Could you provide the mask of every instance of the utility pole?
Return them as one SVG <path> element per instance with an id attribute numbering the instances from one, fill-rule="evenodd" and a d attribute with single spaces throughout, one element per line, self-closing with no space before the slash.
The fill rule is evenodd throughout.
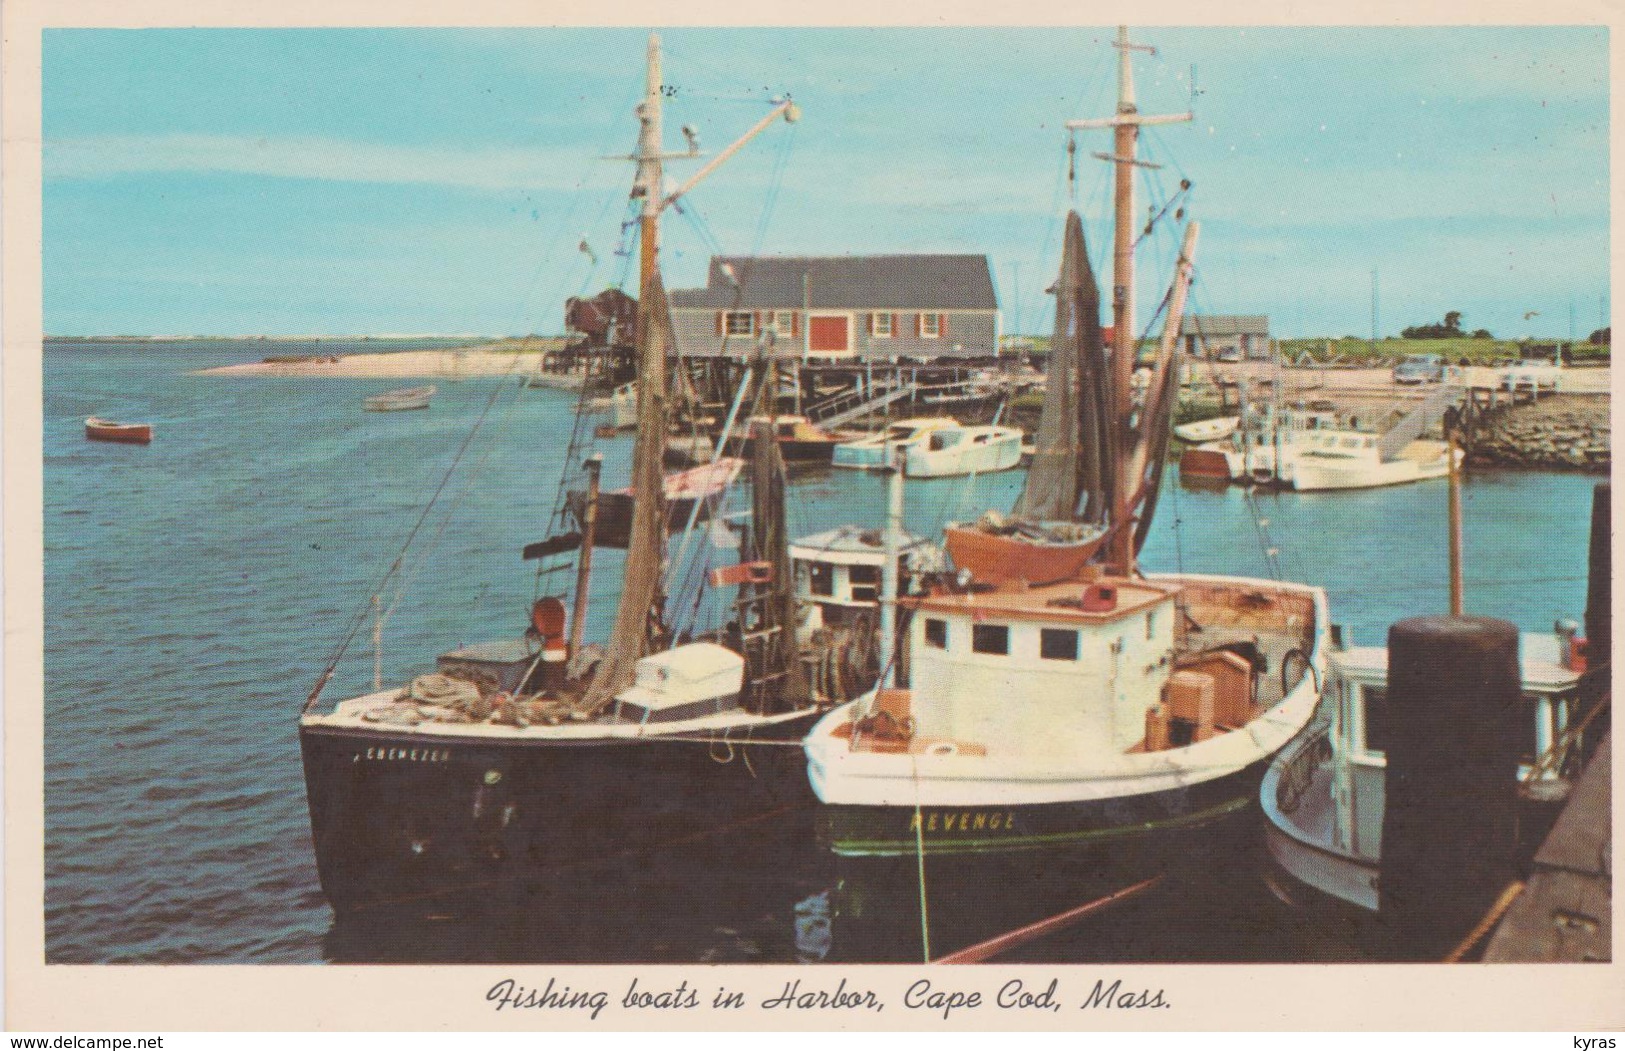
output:
<path id="1" fill-rule="evenodd" d="M 1371 273 L 1371 334 L 1369 346 L 1370 353 L 1374 355 L 1379 324 L 1378 315 L 1378 270 L 1374 267 Z"/>
<path id="2" fill-rule="evenodd" d="M 1012 324 L 1013 334 L 1019 337 L 1024 334 L 1020 322 L 1020 313 L 1021 307 L 1019 274 L 1021 269 L 1018 261 L 1013 264 L 1014 275 L 1013 282 L 1014 286 L 1013 301 Z"/>

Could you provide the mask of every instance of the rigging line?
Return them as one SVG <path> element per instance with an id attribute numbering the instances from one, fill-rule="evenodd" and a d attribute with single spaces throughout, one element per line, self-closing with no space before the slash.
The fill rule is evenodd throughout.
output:
<path id="1" fill-rule="evenodd" d="M 588 155 L 568 199 L 568 207 L 562 210 L 559 221 L 552 234 L 539 243 L 544 246 L 565 244 L 565 233 L 587 193 L 591 173 L 600 162 L 598 158 L 607 155 L 623 134 L 620 125 L 606 122 L 604 135 L 597 150 Z M 543 280 L 542 274 L 554 261 L 550 254 L 544 251 L 522 296 L 516 320 L 521 320 L 530 313 L 530 304 L 540 287 L 564 283 Z M 641 96 L 642 92 L 620 96 L 624 106 L 617 106 L 614 112 L 621 112 Z M 605 212 L 624 191 L 617 191 L 616 195 L 606 195 Z"/>
<path id="2" fill-rule="evenodd" d="M 1279 568 L 1278 549 L 1274 547 L 1268 529 L 1269 520 L 1264 516 L 1256 501 L 1253 486 L 1244 487 L 1244 502 L 1247 508 L 1268 569 L 1273 579 L 1279 581 L 1281 577 Z"/>
<path id="3" fill-rule="evenodd" d="M 495 383 L 498 393 L 506 391 L 508 395 L 507 407 L 497 416 L 493 429 L 474 463 L 465 474 L 460 488 L 453 496 L 450 504 L 431 538 L 419 551 L 410 572 L 396 590 L 395 596 L 380 618 L 380 624 L 387 622 L 427 562 L 428 556 L 438 545 L 445 531 L 485 470 L 509 429 L 518 417 L 518 407 L 524 399 L 522 386 L 504 382 L 502 377 Z"/>
<path id="4" fill-rule="evenodd" d="M 1173 515 L 1173 536 L 1175 552 L 1176 571 L 1181 574 L 1185 573 L 1183 534 L 1183 520 L 1179 497 L 1179 490 L 1182 486 L 1183 478 L 1169 486 Z"/>
<path id="5" fill-rule="evenodd" d="M 499 382 L 495 386 L 479 416 L 463 440 L 432 495 L 410 530 L 397 555 L 373 591 L 373 595 L 381 594 L 402 566 L 409 549 L 485 421 L 502 390 L 503 384 Z M 304 708 L 307 712 L 313 707 L 330 678 L 367 619 L 367 614 L 371 608 L 371 595 L 353 615 L 350 627 L 327 664 L 307 700 Z M 517 363 L 517 354 L 513 360 Z"/>
<path id="6" fill-rule="evenodd" d="M 764 201 L 751 254 L 752 258 L 759 257 L 782 186 L 782 178 L 788 162 L 789 152 L 795 129 L 792 124 L 790 133 L 783 138 L 779 154 L 771 175 L 768 192 Z M 679 583 L 682 590 L 694 589 L 694 600 L 688 616 L 690 629 L 698 619 L 700 608 L 706 592 L 704 585 L 705 574 L 710 568 L 709 555 L 716 549 L 714 544 L 697 549 L 686 566 L 673 567 L 682 573 Z M 747 269 L 736 288 L 735 307 L 742 302 L 750 276 Z M 726 505 L 729 492 L 725 491 L 715 503 L 723 506 L 713 508 L 713 513 L 720 513 Z M 691 419 L 691 429 L 697 434 L 697 421 Z M 723 255 L 719 243 L 716 255 Z M 691 521 L 690 527 L 697 525 Z"/>
<path id="7" fill-rule="evenodd" d="M 1324 585 L 1328 594 L 1355 596 L 1382 595 L 1397 595 L 1443 593 L 1448 590 L 1445 584 L 1423 584 L 1387 587 L 1373 587 L 1366 580 L 1356 585 L 1341 587 L 1328 584 Z M 1496 589 L 1510 587 L 1519 587 L 1532 584 L 1565 583 L 1584 583 L 1588 578 L 1581 576 L 1534 577 L 1520 579 L 1466 580 L 1464 585 L 1479 589 Z"/>

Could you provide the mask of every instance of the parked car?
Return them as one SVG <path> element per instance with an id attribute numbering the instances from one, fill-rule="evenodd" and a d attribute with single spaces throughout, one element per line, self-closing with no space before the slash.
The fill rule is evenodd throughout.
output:
<path id="1" fill-rule="evenodd" d="M 1437 355 L 1413 355 L 1403 359 L 1393 369 L 1392 378 L 1395 383 L 1407 385 L 1440 382 L 1444 376 L 1444 366 L 1441 357 Z"/>
<path id="2" fill-rule="evenodd" d="M 1544 389 L 1553 390 L 1557 388 L 1561 369 L 1551 361 L 1539 359 L 1519 359 L 1499 372 L 1499 384 L 1502 390 L 1513 391 L 1528 389 L 1539 390 Z"/>

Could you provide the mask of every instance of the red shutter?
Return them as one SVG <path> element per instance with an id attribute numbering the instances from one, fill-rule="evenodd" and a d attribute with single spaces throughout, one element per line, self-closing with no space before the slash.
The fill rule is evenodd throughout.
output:
<path id="1" fill-rule="evenodd" d="M 791 335 L 793 338 L 799 336 L 799 312 L 791 312 Z"/>
<path id="2" fill-rule="evenodd" d="M 867 329 L 868 335 L 872 336 L 875 334 L 876 326 L 876 316 L 873 312 L 867 315 Z"/>
<path id="3" fill-rule="evenodd" d="M 939 335 L 943 338 L 947 338 L 949 334 L 948 319 L 948 315 L 944 313 L 938 315 Z"/>
<path id="4" fill-rule="evenodd" d="M 900 331 L 898 325 L 898 315 L 894 314 L 890 314 L 890 329 L 891 333 L 894 337 L 900 334 Z"/>
<path id="5" fill-rule="evenodd" d="M 725 335 L 725 313 L 720 311 L 716 315 L 716 335 L 720 337 Z"/>
<path id="6" fill-rule="evenodd" d="M 753 320 L 753 334 L 761 334 L 763 330 L 762 320 L 762 316 L 761 312 L 756 312 L 752 314 Z"/>

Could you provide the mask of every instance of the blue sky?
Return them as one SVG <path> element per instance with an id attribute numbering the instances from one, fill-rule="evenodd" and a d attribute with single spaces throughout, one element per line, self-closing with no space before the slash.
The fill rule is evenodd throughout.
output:
<path id="1" fill-rule="evenodd" d="M 510 333 L 559 330 L 562 299 L 618 280 L 624 260 L 614 255 L 631 167 L 597 158 L 631 149 L 643 62 L 644 30 L 48 30 L 44 36 L 44 262 L 46 331 L 59 334 Z M 1196 67 L 1196 122 L 1154 129 L 1144 143 L 1164 192 L 1190 178 L 1189 214 L 1203 222 L 1194 305 L 1202 313 L 1269 313 L 1277 335 L 1369 334 L 1372 269 L 1379 271 L 1381 332 L 1462 311 L 1465 325 L 1505 336 L 1569 334 L 1571 307 L 1580 337 L 1596 327 L 1609 276 L 1607 33 L 1602 28 L 1281 29 L 1141 29 L 1133 35 L 1159 49 L 1136 63 L 1142 111 L 1185 110 Z M 687 216 L 668 215 L 663 258 L 670 287 L 700 284 L 710 252 L 805 254 L 937 251 L 989 254 L 1009 327 L 1043 330 L 1067 192 L 1064 120 L 1110 112 L 1115 88 L 1111 29 L 665 29 L 669 148 L 681 123 L 694 124 L 707 151 L 721 149 L 788 90 L 804 110 L 798 125 L 773 127 L 692 195 Z M 1109 237 L 1104 134 L 1080 135 L 1076 194 L 1096 256 Z M 1144 315 L 1168 274 L 1173 231 L 1160 229 L 1144 265 Z M 584 233 L 599 260 L 576 251 Z"/>

